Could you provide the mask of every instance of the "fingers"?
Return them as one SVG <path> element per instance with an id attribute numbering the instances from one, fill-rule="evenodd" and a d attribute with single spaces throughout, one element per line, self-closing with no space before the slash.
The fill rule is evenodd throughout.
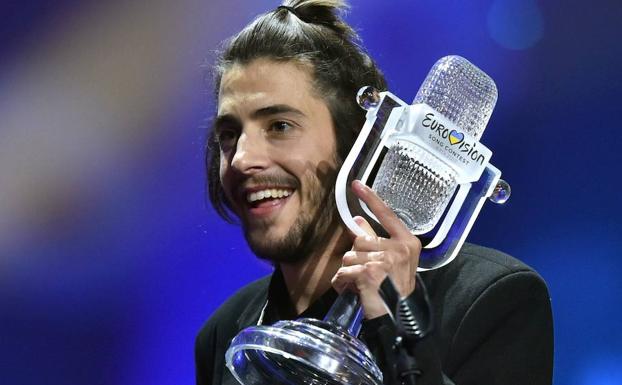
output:
<path id="1" fill-rule="evenodd" d="M 421 243 L 417 237 L 413 235 L 392 210 L 368 187 L 358 181 L 354 181 L 351 188 L 357 196 L 366 204 L 389 234 L 389 238 L 378 237 L 368 222 L 363 217 L 355 217 L 355 222 L 368 234 L 363 236 L 355 236 L 351 251 L 345 253 L 342 260 L 342 266 L 338 271 L 333 280 L 334 287 L 338 290 L 349 287 L 358 292 L 362 302 L 376 310 L 378 298 L 378 289 L 385 277 L 390 276 L 401 296 L 405 296 L 411 293 L 414 289 L 416 277 L 416 271 L 421 250 Z M 364 311 L 369 315 L 367 307 Z"/>
<path id="2" fill-rule="evenodd" d="M 365 252 L 373 251 L 377 251 L 389 249 L 393 243 L 400 244 L 395 241 L 393 242 L 389 239 L 373 236 L 359 236 L 354 239 L 352 249 L 358 251 L 367 251 Z"/>
<path id="3" fill-rule="evenodd" d="M 411 293 L 414 288 L 417 263 L 417 258 L 405 253 L 406 248 L 402 245 L 388 250 L 374 251 L 357 251 L 353 250 L 345 253 L 342 259 L 342 267 L 340 271 L 340 278 L 337 282 L 345 283 L 350 282 L 352 288 L 356 288 L 356 292 L 362 290 L 360 286 L 369 287 L 379 284 L 383 281 L 374 279 L 375 275 L 370 275 L 367 269 L 372 268 L 372 273 L 377 269 L 382 269 L 382 272 L 378 271 L 382 278 L 387 276 L 391 277 L 396 287 L 400 294 L 405 296 Z"/>
<path id="4" fill-rule="evenodd" d="M 364 291 L 368 289 L 372 289 L 376 291 L 380 284 L 387 275 L 383 261 L 371 261 L 364 264 L 360 264 L 348 266 L 342 266 L 337 272 L 333 278 L 333 285 L 337 287 L 344 286 L 353 283 L 358 291 Z"/>
<path id="5" fill-rule="evenodd" d="M 368 252 L 356 251 L 352 250 L 345 253 L 342 259 L 342 266 L 362 265 L 368 262 L 372 262 L 383 261 L 390 265 L 390 262 L 383 251 L 376 251 Z"/>
<path id="6" fill-rule="evenodd" d="M 363 264 L 374 261 L 383 261 L 387 266 L 387 271 L 389 274 L 393 270 L 394 266 L 400 267 L 409 266 L 410 258 L 407 247 L 398 243 L 395 248 L 383 250 L 384 249 L 376 250 L 364 251 L 360 249 L 356 249 L 346 252 L 342 258 L 342 266 L 349 266 L 359 264 Z"/>
<path id="7" fill-rule="evenodd" d="M 360 216 L 353 217 L 357 224 L 368 234 L 364 236 L 359 236 L 353 235 L 354 240 L 353 243 L 352 250 L 363 251 L 371 251 L 384 250 L 381 244 L 383 238 L 378 237 L 373 229 L 366 219 Z"/>
<path id="8" fill-rule="evenodd" d="M 360 216 L 357 216 L 353 218 L 354 220 L 368 235 L 373 236 L 377 236 L 377 235 L 371 225 L 370 225 L 366 219 Z"/>
<path id="9" fill-rule="evenodd" d="M 376 217 L 380 223 L 392 238 L 401 238 L 412 235 L 406 226 L 386 203 L 370 188 L 358 180 L 354 180 L 352 183 L 352 190 L 358 198 L 362 200 L 366 204 Z"/>
<path id="10" fill-rule="evenodd" d="M 380 284 L 386 276 L 386 272 L 381 262 L 372 261 L 362 265 L 345 266 L 340 268 L 332 280 L 332 284 L 335 289 L 340 292 L 347 288 L 359 294 L 359 297 L 364 310 L 365 317 L 368 319 L 379 317 L 388 312 L 386 305 L 379 293 L 378 288 Z"/>

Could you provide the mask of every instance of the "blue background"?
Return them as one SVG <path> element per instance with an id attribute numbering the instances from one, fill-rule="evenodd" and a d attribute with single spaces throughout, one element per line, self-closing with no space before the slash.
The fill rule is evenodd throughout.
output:
<path id="1" fill-rule="evenodd" d="M 1 384 L 188 384 L 194 381 L 193 345 L 195 333 L 218 305 L 241 285 L 271 270 L 249 253 L 237 227 L 222 223 L 206 202 L 204 191 L 203 145 L 214 105 L 207 70 L 220 43 L 259 13 L 277 7 L 277 1 L 174 1 L 32 1 L 3 3 L 0 43 L 0 379 Z M 622 335 L 620 331 L 622 288 L 620 181 L 620 100 L 622 57 L 622 3 L 616 0 L 572 1 L 504 0 L 413 0 L 356 1 L 347 17 L 387 75 L 392 93 L 410 101 L 434 61 L 448 54 L 462 54 L 496 80 L 501 96 L 482 141 L 494 151 L 493 161 L 513 187 L 513 196 L 505 206 L 486 205 L 468 240 L 506 251 L 536 268 L 549 283 L 555 320 L 555 385 L 606 385 L 622 383 Z"/>

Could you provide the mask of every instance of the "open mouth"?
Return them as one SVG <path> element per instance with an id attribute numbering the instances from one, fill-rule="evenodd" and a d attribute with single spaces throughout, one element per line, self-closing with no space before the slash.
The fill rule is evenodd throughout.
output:
<path id="1" fill-rule="evenodd" d="M 280 204 L 293 194 L 294 190 L 293 189 L 277 188 L 270 188 L 249 192 L 247 193 L 246 197 L 247 201 L 251 208 L 257 208 L 274 206 Z"/>

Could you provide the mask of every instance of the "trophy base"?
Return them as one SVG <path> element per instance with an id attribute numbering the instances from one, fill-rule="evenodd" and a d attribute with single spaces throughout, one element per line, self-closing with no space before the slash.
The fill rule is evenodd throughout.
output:
<path id="1" fill-rule="evenodd" d="M 263 385 L 268 384 L 291 385 L 307 384 L 314 385 L 338 385 L 345 384 L 382 385 L 382 373 L 375 363 L 367 347 L 360 341 L 331 323 L 309 318 L 305 318 L 294 321 L 280 321 L 272 326 L 255 326 L 244 329 L 232 341 L 226 353 L 226 365 L 239 382 L 244 385 Z"/>

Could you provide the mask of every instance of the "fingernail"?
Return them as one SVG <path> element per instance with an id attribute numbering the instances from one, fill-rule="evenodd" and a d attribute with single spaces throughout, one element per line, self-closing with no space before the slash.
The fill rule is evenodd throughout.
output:
<path id="1" fill-rule="evenodd" d="M 353 187 L 355 187 L 360 190 L 360 191 L 365 192 L 367 188 L 367 186 L 359 180 L 354 180 L 353 183 Z"/>
<path id="2" fill-rule="evenodd" d="M 364 219 L 360 216 L 356 216 L 353 218 L 356 224 L 361 225 L 364 223 Z"/>

